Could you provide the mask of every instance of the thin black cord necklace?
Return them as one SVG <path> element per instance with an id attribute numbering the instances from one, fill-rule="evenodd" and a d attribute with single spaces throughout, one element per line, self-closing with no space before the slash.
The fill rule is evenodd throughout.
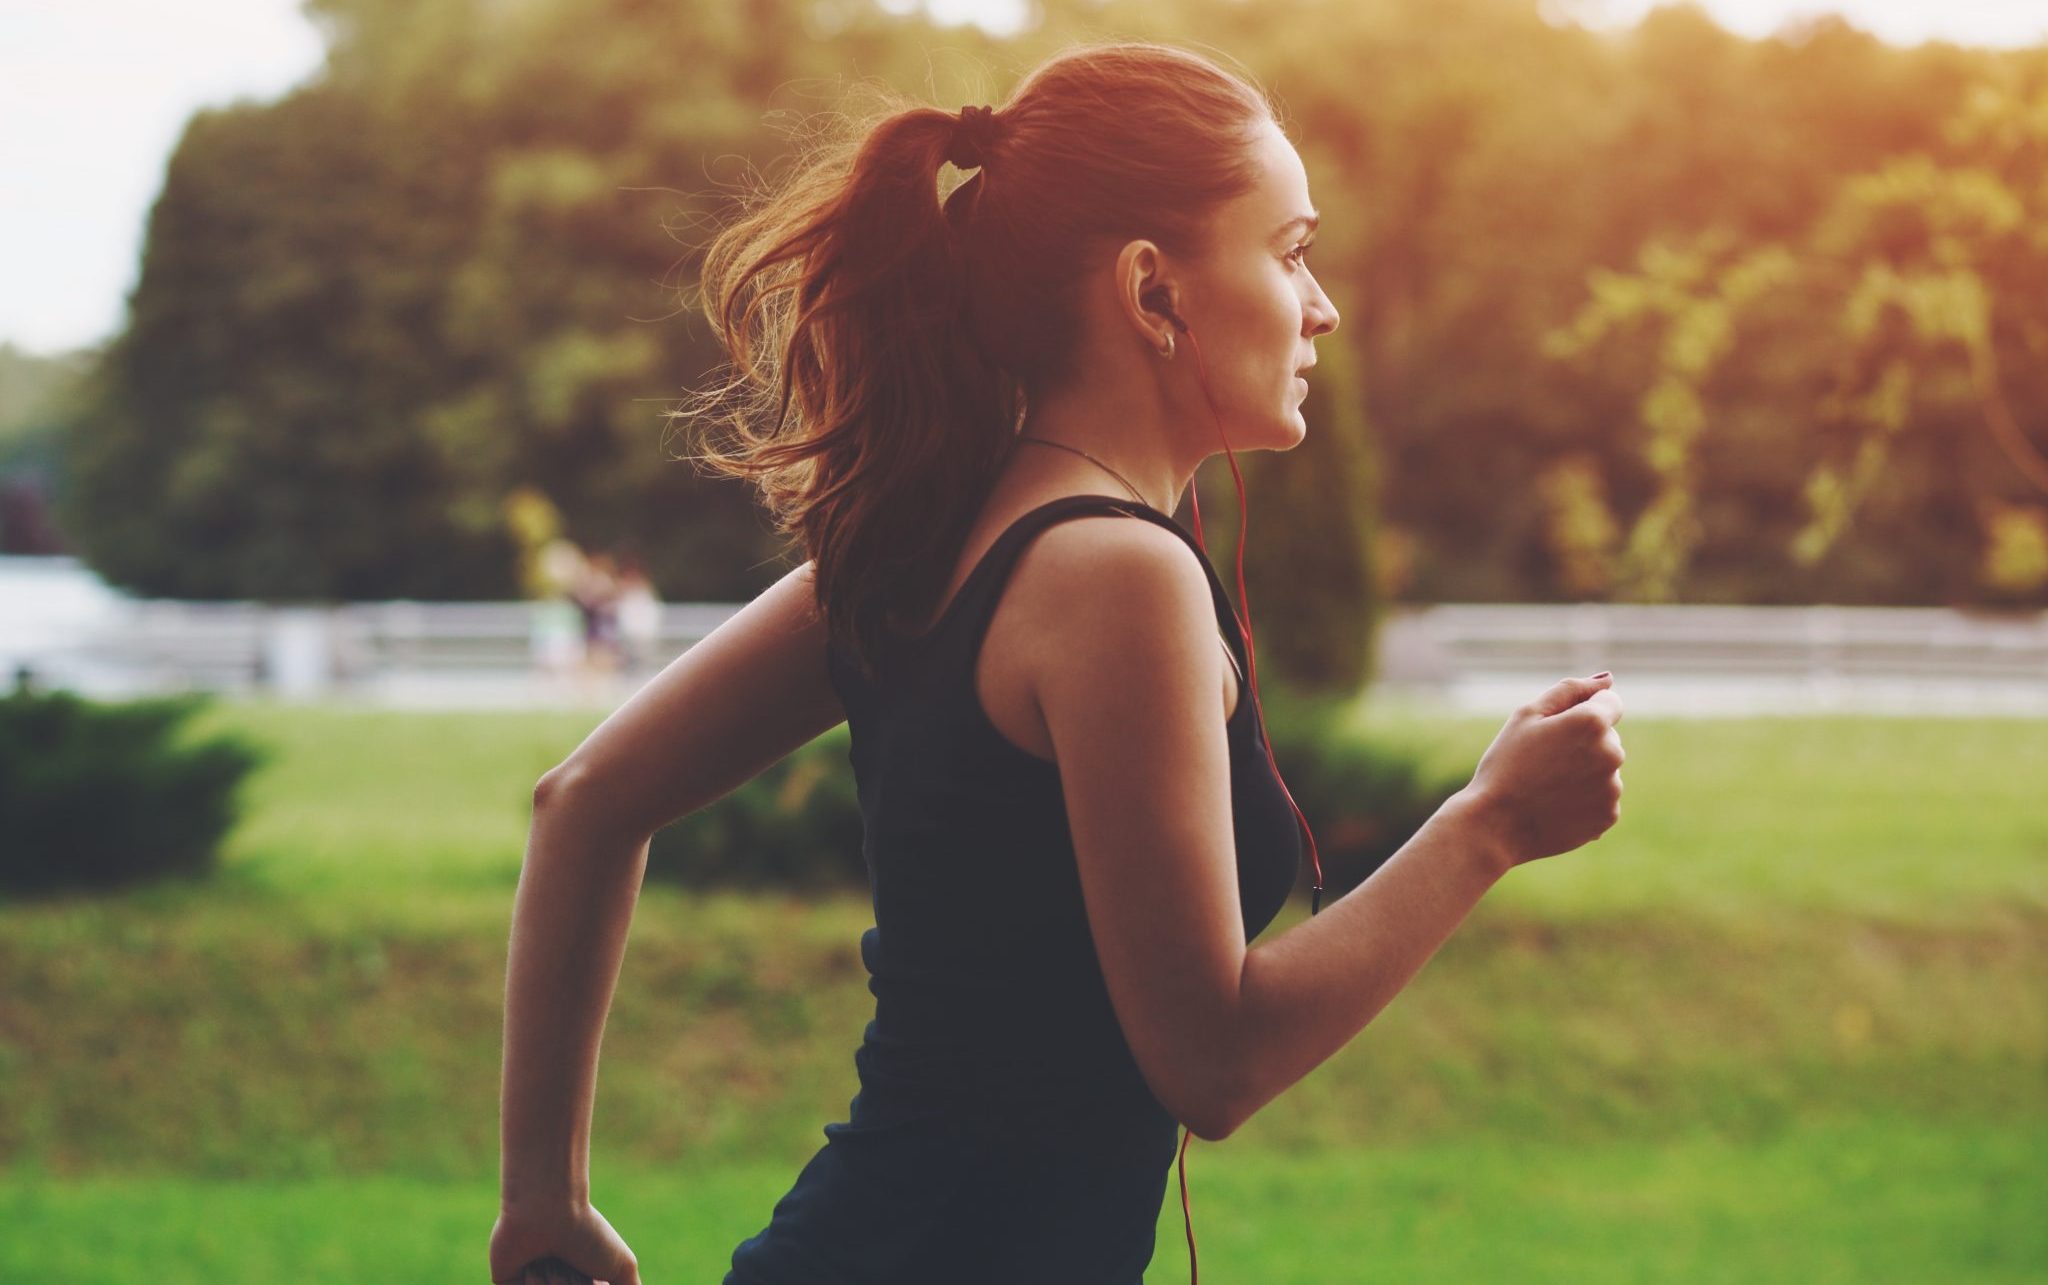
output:
<path id="1" fill-rule="evenodd" d="M 1113 468 L 1082 449 L 1046 439 L 1021 434 L 1015 439 L 1020 442 L 1033 442 L 1066 450 L 1084 457 L 1109 472 L 1119 480 L 1138 502 L 1161 512 L 1168 511 L 1155 505 L 1150 504 L 1132 484 Z"/>

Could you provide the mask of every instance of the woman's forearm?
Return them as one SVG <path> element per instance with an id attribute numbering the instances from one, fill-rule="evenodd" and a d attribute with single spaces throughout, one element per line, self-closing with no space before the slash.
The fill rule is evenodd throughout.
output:
<path id="1" fill-rule="evenodd" d="M 579 816 L 574 789 L 550 777 L 536 791 L 532 826 L 517 891 L 508 954 L 501 1094 L 501 1198 L 506 1201 L 554 1197 L 589 1199 L 588 1146 L 601 1036 L 622 963 L 632 917 L 644 876 L 649 839 L 626 840 Z"/>
<path id="2" fill-rule="evenodd" d="M 1354 1038 L 1403 989 L 1495 882 L 1514 864 L 1500 829 L 1482 800 L 1462 791 L 1447 802 L 1368 880 L 1282 935 L 1247 952 L 1232 1043 L 1242 1060 L 1235 1069 L 1236 1100 L 1224 1115 L 1232 1130 Z"/>

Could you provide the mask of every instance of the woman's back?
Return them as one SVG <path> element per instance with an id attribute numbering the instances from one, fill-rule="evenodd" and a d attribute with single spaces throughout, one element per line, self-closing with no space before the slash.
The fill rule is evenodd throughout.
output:
<path id="1" fill-rule="evenodd" d="M 834 647 L 827 659 L 847 714 L 877 921 L 860 943 L 877 1009 L 855 1058 L 861 1089 L 763 1231 L 737 1248 L 729 1283 L 806 1280 L 1136 1282 L 1149 1258 L 1179 1124 L 1147 1086 L 1117 1020 L 1094 948 L 1056 763 L 1022 748 L 995 727 L 975 690 L 976 657 L 1019 554 L 1041 530 L 1083 514 L 1139 517 L 1178 533 L 1202 564 L 1215 601 L 1216 617 L 1239 674 L 1247 670 L 1243 641 L 1219 579 L 1184 530 L 1156 509 L 1110 496 L 1069 495 L 1031 509 L 1008 526 L 978 561 L 928 632 L 893 646 L 871 683 Z M 1256 703 L 1242 690 L 1226 725 L 1240 897 L 1247 940 L 1273 920 L 1294 883 L 1302 847 L 1295 816 L 1262 750 Z"/>

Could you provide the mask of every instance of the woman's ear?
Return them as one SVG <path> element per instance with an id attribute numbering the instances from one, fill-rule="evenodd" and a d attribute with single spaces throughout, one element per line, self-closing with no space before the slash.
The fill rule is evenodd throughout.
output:
<path id="1" fill-rule="evenodd" d="M 1148 347 L 1163 350 L 1171 345 L 1173 329 L 1186 330 L 1186 325 L 1175 308 L 1173 285 L 1164 278 L 1161 252 L 1155 244 L 1146 240 L 1133 240 L 1120 251 L 1117 268 L 1118 298 L 1126 316 Z"/>

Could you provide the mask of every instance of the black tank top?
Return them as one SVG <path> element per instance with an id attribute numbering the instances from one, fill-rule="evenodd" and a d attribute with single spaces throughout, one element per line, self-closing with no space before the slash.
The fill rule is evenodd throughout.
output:
<path id="1" fill-rule="evenodd" d="M 1179 534 L 1206 570 L 1221 632 L 1240 676 L 1248 672 L 1243 638 L 1220 580 L 1192 537 L 1167 515 L 1130 499 L 1076 494 L 1031 509 L 999 535 L 928 632 L 893 644 L 870 684 L 835 644 L 828 648 L 828 669 L 847 715 L 876 921 L 859 942 L 877 1007 L 854 1058 L 861 1088 L 763 1230 L 736 1249 L 727 1283 L 960 1281 L 1135 1285 L 1149 1259 L 1180 1126 L 1146 1086 L 1114 1013 L 1091 937 L 1056 764 L 1009 742 L 990 722 L 973 686 L 980 644 L 1016 558 L 1037 533 L 1067 518 L 1107 513 L 1147 519 Z M 1253 693 L 1244 683 L 1226 728 L 1240 898 L 1247 941 L 1273 921 L 1295 882 L 1302 849 L 1298 823 L 1265 754 Z"/>

